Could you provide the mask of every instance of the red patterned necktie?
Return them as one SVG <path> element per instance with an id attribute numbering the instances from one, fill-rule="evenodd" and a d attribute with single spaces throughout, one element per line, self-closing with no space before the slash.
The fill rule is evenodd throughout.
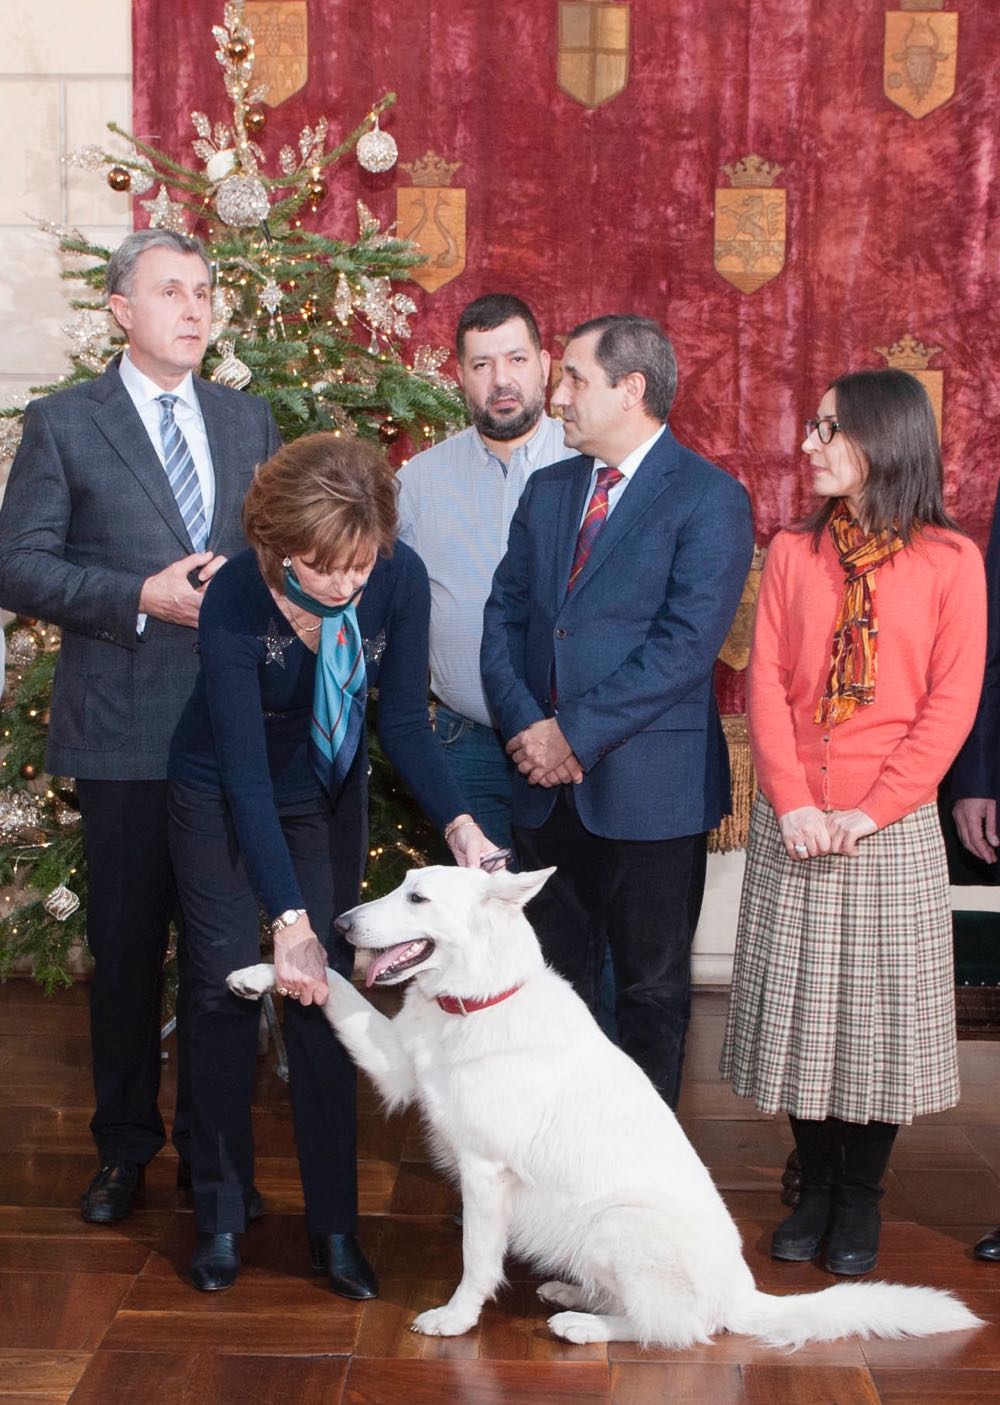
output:
<path id="1" fill-rule="evenodd" d="M 624 477 L 618 468 L 604 467 L 597 470 L 597 480 L 578 534 L 574 558 L 567 586 L 567 594 L 572 591 L 588 559 L 594 544 L 607 519 L 609 507 L 609 491 Z"/>

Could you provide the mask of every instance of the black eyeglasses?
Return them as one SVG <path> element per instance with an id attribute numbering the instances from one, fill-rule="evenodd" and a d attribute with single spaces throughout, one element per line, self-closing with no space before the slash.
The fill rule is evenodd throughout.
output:
<path id="1" fill-rule="evenodd" d="M 840 425 L 835 416 L 828 415 L 817 418 L 807 419 L 805 423 L 805 435 L 808 439 L 814 432 L 822 444 L 829 444 L 840 429 Z"/>

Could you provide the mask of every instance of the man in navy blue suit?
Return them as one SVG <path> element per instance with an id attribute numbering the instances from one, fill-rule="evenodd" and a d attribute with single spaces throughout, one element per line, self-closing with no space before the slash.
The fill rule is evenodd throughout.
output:
<path id="1" fill-rule="evenodd" d="M 588 321 L 573 330 L 563 358 L 563 378 L 551 402 L 563 410 L 566 443 L 580 455 L 535 472 L 522 495 L 485 612 L 482 666 L 487 698 L 517 769 L 512 811 L 518 855 L 524 868 L 558 867 L 529 910 L 547 959 L 594 1009 L 605 941 L 614 960 L 621 1041 L 672 1107 L 677 1103 L 690 1005 L 690 949 L 705 887 L 706 836 L 731 805 L 728 758 L 713 691 L 713 664 L 735 612 L 751 560 L 753 537 L 748 495 L 733 478 L 678 443 L 665 423 L 677 388 L 672 344 L 655 321 L 621 314 Z"/>

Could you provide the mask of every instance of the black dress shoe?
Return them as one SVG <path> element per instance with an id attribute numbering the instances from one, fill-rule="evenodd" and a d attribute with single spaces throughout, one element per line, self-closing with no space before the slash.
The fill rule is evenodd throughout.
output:
<path id="1" fill-rule="evenodd" d="M 143 1180 L 144 1168 L 134 1161 L 120 1160 L 104 1163 L 91 1182 L 81 1200 L 81 1214 L 85 1222 L 108 1224 L 118 1222 L 128 1217 L 132 1212 L 136 1193 Z"/>
<path id="2" fill-rule="evenodd" d="M 1000 1262 L 1000 1227 L 977 1242 L 972 1251 L 974 1256 L 978 1259 L 989 1262 Z"/>
<path id="3" fill-rule="evenodd" d="M 190 1274 L 194 1286 L 201 1291 L 208 1292 L 228 1289 L 235 1283 L 242 1265 L 238 1250 L 238 1236 L 234 1233 L 198 1233 L 197 1247 L 191 1263 Z"/>
<path id="4" fill-rule="evenodd" d="M 332 1292 L 346 1298 L 356 1300 L 372 1299 L 378 1296 L 378 1283 L 375 1273 L 354 1236 L 349 1234 L 309 1235 L 310 1250 L 313 1269 L 326 1273 Z"/>

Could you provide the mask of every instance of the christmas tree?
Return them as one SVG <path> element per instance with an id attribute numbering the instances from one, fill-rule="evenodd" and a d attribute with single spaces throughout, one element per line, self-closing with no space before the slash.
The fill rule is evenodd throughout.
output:
<path id="1" fill-rule="evenodd" d="M 395 100 L 391 93 L 377 100 L 353 132 L 328 149 L 329 125 L 322 117 L 280 148 L 273 176 L 259 140 L 266 124 L 262 88 L 254 84 L 254 36 L 235 0 L 212 31 L 228 101 L 227 121 L 213 121 L 203 112 L 192 113 L 194 164 L 187 164 L 109 123 L 121 151 L 88 145 L 68 159 L 105 177 L 113 189 L 138 196 L 152 226 L 200 235 L 206 244 L 214 274 L 212 335 L 203 373 L 223 384 L 267 396 L 285 440 L 322 430 L 371 438 L 402 454 L 457 428 L 465 421 L 465 406 L 455 384 L 441 372 L 447 350 L 418 346 L 408 363 L 400 349 L 417 306 L 392 284 L 424 259 L 416 246 L 389 233 L 359 199 L 355 239 L 334 239 L 311 227 L 334 166 L 353 150 L 366 170 L 387 171 L 396 159 L 395 141 L 379 127 L 379 117 Z M 43 766 L 48 703 L 59 632 L 39 621 L 20 619 L 8 628 L 8 679 L 0 722 L 0 978 L 25 956 L 47 989 L 67 979 L 67 954 L 83 938 L 86 879 L 73 779 L 45 777 Z M 373 895 L 393 887 L 405 869 L 436 849 L 434 832 L 396 783 L 372 738 L 371 862 L 365 888 Z M 95 377 L 125 342 L 105 309 L 103 290 L 110 250 L 90 242 L 78 231 L 45 224 L 76 264 L 66 275 L 83 283 L 70 332 L 72 369 L 59 385 Z M 0 417 L 0 455 L 12 456 L 21 430 L 17 411 Z"/>

